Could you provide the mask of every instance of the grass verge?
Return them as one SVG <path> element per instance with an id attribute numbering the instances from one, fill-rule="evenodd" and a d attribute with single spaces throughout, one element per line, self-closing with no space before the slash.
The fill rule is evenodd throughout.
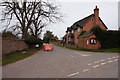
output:
<path id="1" fill-rule="evenodd" d="M 109 52 L 120 53 L 120 48 L 116 48 L 104 49 L 82 49 L 69 47 L 66 47 L 59 45 L 54 44 L 57 46 L 62 47 L 73 50 L 82 51 L 97 52 Z"/>
<path id="2" fill-rule="evenodd" d="M 39 50 L 41 49 L 35 48 L 33 49 L 28 49 L 27 48 L 26 53 L 22 53 L 22 51 L 13 53 L 13 54 L 6 55 L 6 57 L 2 59 L 2 65 L 4 65 L 15 62 L 19 60 L 21 60 L 32 55 Z"/>

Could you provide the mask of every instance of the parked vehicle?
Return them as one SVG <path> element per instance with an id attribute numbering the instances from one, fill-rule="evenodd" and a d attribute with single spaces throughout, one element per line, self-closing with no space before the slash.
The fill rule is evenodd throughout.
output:
<path id="1" fill-rule="evenodd" d="M 53 44 L 51 44 L 43 43 L 42 48 L 44 50 L 48 50 L 46 51 L 51 50 L 52 52 L 53 48 Z"/>

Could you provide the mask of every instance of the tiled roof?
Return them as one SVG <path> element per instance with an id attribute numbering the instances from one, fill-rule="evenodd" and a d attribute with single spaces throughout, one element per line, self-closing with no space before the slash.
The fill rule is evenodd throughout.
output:
<path id="1" fill-rule="evenodd" d="M 84 37 L 82 38 L 87 37 L 89 37 L 94 33 L 90 31 L 87 31 L 80 37 Z"/>
<path id="2" fill-rule="evenodd" d="M 94 14 L 92 14 L 76 22 L 70 27 L 68 27 L 66 32 L 71 30 L 74 29 L 78 29 L 76 28 L 81 27 L 82 28 L 93 16 L 94 18 Z M 101 19 L 99 16 L 99 19 L 106 28 L 107 29 L 108 29 Z"/>
<path id="3" fill-rule="evenodd" d="M 76 29 L 78 27 L 83 27 L 91 18 L 92 17 L 95 15 L 93 14 L 90 15 L 74 23 L 71 27 L 72 29 Z"/>

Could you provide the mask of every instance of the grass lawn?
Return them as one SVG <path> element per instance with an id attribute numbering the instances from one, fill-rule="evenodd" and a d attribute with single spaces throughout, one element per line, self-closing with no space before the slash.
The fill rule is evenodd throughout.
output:
<path id="1" fill-rule="evenodd" d="M 116 48 L 104 49 L 81 49 L 69 47 L 65 47 L 63 48 L 71 49 L 71 50 L 84 51 L 97 52 L 113 52 L 118 53 L 119 52 L 120 54 L 120 48 Z M 61 47 L 62 47 L 64 46 L 59 45 Z M 58 45 L 54 44 L 57 46 L 58 46 Z"/>
<path id="2" fill-rule="evenodd" d="M 64 47 L 72 50 L 84 51 L 97 52 L 115 52 L 116 53 L 120 52 L 120 48 L 116 48 L 104 49 L 80 49 L 68 47 Z"/>
<path id="3" fill-rule="evenodd" d="M 26 53 L 18 52 L 12 54 L 6 55 L 6 57 L 2 59 L 2 65 L 4 65 L 10 63 L 15 62 L 19 60 L 23 59 L 32 55 L 39 50 L 41 49 L 35 48 L 34 49 L 30 49 L 26 50 Z"/>

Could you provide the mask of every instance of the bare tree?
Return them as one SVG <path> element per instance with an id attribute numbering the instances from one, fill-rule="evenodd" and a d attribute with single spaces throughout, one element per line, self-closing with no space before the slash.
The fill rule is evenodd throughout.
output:
<path id="1" fill-rule="evenodd" d="M 2 2 L 0 5 L 1 6 L 5 7 L 4 8 L 4 13 L 3 11 L 4 18 L 1 20 L 7 20 L 10 24 L 11 19 L 12 21 L 14 17 L 14 20 L 16 20 L 18 24 L 10 27 L 11 29 L 12 27 L 14 31 L 17 30 L 19 32 L 21 32 L 22 36 L 23 39 L 27 37 L 27 35 L 31 34 L 32 35 L 36 36 L 37 37 L 41 34 L 42 30 L 43 27 L 50 23 L 55 23 L 57 21 L 61 21 L 62 14 L 59 11 L 59 6 L 57 6 L 53 4 L 47 0 L 46 1 L 44 0 L 45 1 L 41 0 L 40 1 L 36 0 L 38 1 L 35 0 L 35 2 Z"/>

